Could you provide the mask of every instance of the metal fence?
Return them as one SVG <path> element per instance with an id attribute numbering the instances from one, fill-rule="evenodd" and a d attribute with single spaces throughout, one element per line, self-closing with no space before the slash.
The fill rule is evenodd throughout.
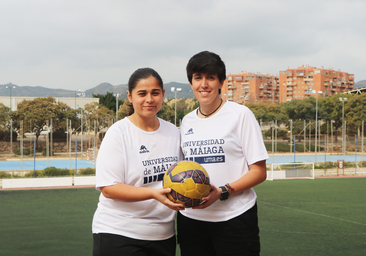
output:
<path id="1" fill-rule="evenodd" d="M 93 120 L 82 120 L 76 123 L 66 120 L 63 128 L 64 132 L 63 136 L 57 135 L 52 126 L 52 120 L 48 120 L 47 124 L 43 128 L 42 132 L 37 139 L 34 133 L 30 132 L 31 128 L 31 120 L 14 120 L 20 123 L 18 129 L 13 128 L 10 123 L 0 119 L 0 129 L 3 127 L 10 127 L 11 132 L 5 130 L 6 136 L 0 137 L 0 160 L 13 159 L 33 158 L 34 156 L 46 158 L 74 158 L 83 160 L 97 157 L 98 150 L 105 133 L 116 120 L 110 119 L 101 121 Z M 280 124 L 275 120 L 268 123 L 264 123 L 259 120 L 265 143 L 269 154 L 283 154 L 287 153 L 300 154 L 315 154 L 315 162 L 318 162 L 316 158 L 320 154 L 356 155 L 357 161 L 364 161 L 364 155 L 365 151 L 364 144 L 364 121 L 362 121 L 362 125 L 356 129 L 348 129 L 345 121 L 342 128 L 335 129 L 332 121 L 317 121 L 313 120 L 295 121 L 289 120 L 288 122 Z M 103 121 L 103 125 L 99 124 Z"/>

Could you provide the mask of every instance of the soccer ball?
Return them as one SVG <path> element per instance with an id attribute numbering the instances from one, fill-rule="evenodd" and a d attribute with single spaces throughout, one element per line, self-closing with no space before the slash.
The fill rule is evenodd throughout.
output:
<path id="1" fill-rule="evenodd" d="M 174 202 L 183 204 L 185 208 L 188 208 L 200 205 L 202 202 L 202 197 L 207 196 L 210 190 L 210 185 L 209 176 L 205 169 L 199 164 L 195 162 L 191 161 L 180 161 L 180 162 L 173 164 L 167 171 L 164 176 L 163 183 L 163 188 L 171 188 L 171 192 L 167 196 L 170 200 Z"/>

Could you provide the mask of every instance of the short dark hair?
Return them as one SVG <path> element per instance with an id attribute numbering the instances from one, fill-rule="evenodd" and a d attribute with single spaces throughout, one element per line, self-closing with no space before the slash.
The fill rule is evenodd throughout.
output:
<path id="1" fill-rule="evenodd" d="M 192 82 L 192 77 L 194 73 L 199 73 L 206 74 L 217 75 L 220 82 L 223 82 L 226 78 L 226 68 L 224 63 L 221 59 L 220 56 L 212 52 L 207 51 L 203 51 L 201 52 L 196 54 L 192 57 L 190 59 L 187 65 L 186 70 L 188 79 L 191 84 Z"/>
<path id="2" fill-rule="evenodd" d="M 163 81 L 159 74 L 154 70 L 154 69 L 146 67 L 148 68 L 140 68 L 135 71 L 130 77 L 128 83 L 128 90 L 131 94 L 135 88 L 139 81 L 143 79 L 147 79 L 150 77 L 154 77 L 157 81 L 162 90 L 163 90 Z M 134 111 L 132 103 L 130 103 L 128 104 L 129 110 L 128 109 L 129 115 L 131 115 L 135 112 Z"/>

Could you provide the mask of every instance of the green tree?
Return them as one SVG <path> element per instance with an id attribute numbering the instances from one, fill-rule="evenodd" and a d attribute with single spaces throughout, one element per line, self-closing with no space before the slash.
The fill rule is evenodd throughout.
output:
<path id="1" fill-rule="evenodd" d="M 347 98 L 347 99 L 352 96 L 345 94 L 336 94 L 331 96 L 320 98 L 322 112 L 323 111 L 327 113 L 327 119 L 332 121 L 333 119 L 333 126 L 335 131 L 336 129 L 335 137 L 335 141 L 339 140 L 338 139 L 338 133 L 340 129 L 342 126 L 342 103 L 339 99 L 340 97 L 343 98 Z M 345 107 L 345 120 L 347 115 L 346 110 L 347 102 L 346 100 Z"/>
<path id="2" fill-rule="evenodd" d="M 288 118 L 286 114 L 284 112 L 282 106 L 274 103 L 266 103 L 259 101 L 258 102 L 252 103 L 247 103 L 246 106 L 253 112 L 257 119 L 257 120 L 261 120 L 263 123 L 267 123 L 272 121 L 277 120 L 278 124 L 285 123 L 287 122 Z"/>
<path id="3" fill-rule="evenodd" d="M 109 92 L 108 91 L 105 95 L 99 94 L 92 94 L 93 96 L 93 98 L 99 98 L 99 103 L 115 113 L 116 111 L 116 98 L 113 93 Z M 119 99 L 118 100 L 118 104 L 119 108 L 123 105 L 124 101 L 125 100 Z"/>
<path id="4" fill-rule="evenodd" d="M 12 114 L 13 114 L 9 107 L 7 107 L 2 103 L 0 103 L 0 130 L 5 131 L 9 131 L 10 129 L 10 119 L 12 118 Z"/>
<path id="5" fill-rule="evenodd" d="M 40 97 L 33 100 L 24 100 L 17 105 L 17 110 L 15 115 L 17 122 L 14 123 L 14 125 L 18 130 L 20 127 L 20 120 L 23 120 L 23 127 L 24 131 L 29 131 L 35 134 L 37 142 L 42 131 L 48 130 L 47 123 L 52 119 L 54 131 L 65 131 L 66 127 L 66 119 L 68 119 L 75 123 L 76 117 L 76 111 L 72 109 L 64 103 L 59 101 L 57 102 L 53 97 L 49 96 L 50 97 Z"/>
<path id="6" fill-rule="evenodd" d="M 288 116 L 289 119 L 296 120 L 315 120 L 316 118 L 316 99 L 312 97 L 307 99 L 301 100 L 296 100 L 290 101 L 283 103 L 284 105 L 284 110 Z M 322 107 L 322 99 L 324 98 L 318 98 L 318 120 L 323 119 L 327 119 L 327 114 Z"/>
<path id="7" fill-rule="evenodd" d="M 119 120 L 124 118 L 129 115 L 129 104 L 130 104 L 128 100 L 125 100 L 123 104 L 121 105 L 120 106 L 118 112 L 118 118 Z"/>
<path id="8" fill-rule="evenodd" d="M 366 95 L 364 92 L 363 94 L 350 96 L 346 102 L 345 103 L 344 110 L 346 114 L 345 113 L 345 118 L 347 122 L 347 130 L 352 132 L 349 134 L 352 135 L 352 136 L 361 130 L 362 122 L 363 121 L 365 121 L 366 117 Z"/>
<path id="9" fill-rule="evenodd" d="M 97 132 L 109 127 L 111 123 L 110 122 L 111 119 L 115 117 L 113 111 L 102 105 L 95 102 L 91 102 L 93 103 L 87 104 L 84 106 L 83 117 L 84 120 L 90 120 L 90 125 L 95 128 L 95 132 L 97 133 Z M 95 122 L 96 126 L 93 126 Z"/>
<path id="10" fill-rule="evenodd" d="M 160 118 L 167 121 L 172 123 L 174 124 L 175 117 L 175 113 L 174 109 L 167 104 L 168 103 L 164 101 L 160 110 L 157 115 Z M 179 119 L 177 114 L 177 124 Z"/>

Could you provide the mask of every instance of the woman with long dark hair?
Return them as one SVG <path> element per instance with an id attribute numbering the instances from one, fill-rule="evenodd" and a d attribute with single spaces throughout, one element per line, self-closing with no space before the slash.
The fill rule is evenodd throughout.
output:
<path id="1" fill-rule="evenodd" d="M 174 221 L 176 210 L 183 210 L 182 205 L 171 202 L 166 196 L 170 189 L 162 189 L 162 181 L 165 171 L 173 164 L 181 160 L 180 139 L 179 130 L 172 124 L 157 117 L 157 113 L 161 108 L 164 98 L 163 82 L 158 73 L 150 68 L 143 68 L 135 71 L 129 79 L 127 96 L 131 104 L 130 115 L 119 121 L 110 127 L 104 138 L 99 151 L 96 164 L 96 188 L 101 191 L 98 207 L 95 213 L 92 227 L 94 244 L 93 249 L 93 256 L 110 255 L 164 255 L 168 256 L 175 255 L 176 242 Z"/>

